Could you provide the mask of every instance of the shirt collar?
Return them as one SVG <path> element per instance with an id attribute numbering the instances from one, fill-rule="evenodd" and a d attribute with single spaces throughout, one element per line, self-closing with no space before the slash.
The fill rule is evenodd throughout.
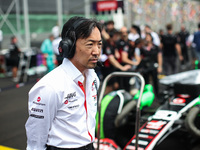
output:
<path id="1" fill-rule="evenodd" d="M 73 64 L 69 59 L 65 58 L 64 59 L 62 65 L 62 67 L 69 77 L 73 79 L 71 80 L 77 81 L 75 82 L 81 81 L 79 82 L 83 82 L 84 78 L 82 74 Z"/>
<path id="2" fill-rule="evenodd" d="M 69 77 L 73 79 L 72 80 L 76 82 L 77 84 L 79 80 L 81 82 L 83 83 L 84 79 L 84 77 L 82 73 L 77 69 L 69 59 L 65 58 L 64 58 L 62 63 L 62 67 Z M 84 72 L 86 77 L 88 78 L 92 78 L 91 77 L 94 71 L 94 69 L 86 69 Z"/>

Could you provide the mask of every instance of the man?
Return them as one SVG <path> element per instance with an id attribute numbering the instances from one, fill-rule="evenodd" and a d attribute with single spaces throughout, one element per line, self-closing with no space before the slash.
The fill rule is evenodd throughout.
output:
<path id="1" fill-rule="evenodd" d="M 61 34 L 62 40 L 59 46 L 59 51 L 64 58 L 62 64 L 42 78 L 29 92 L 29 117 L 26 124 L 27 140 L 27 150 L 58 150 L 66 149 L 81 150 L 93 150 L 93 142 L 95 138 L 95 117 L 97 109 L 97 92 L 99 85 L 99 79 L 93 69 L 97 66 L 97 62 L 100 56 L 102 44 L 101 33 L 101 24 L 97 21 L 79 17 L 73 17 L 65 23 Z"/>
<path id="2" fill-rule="evenodd" d="M 105 29 L 108 34 L 118 31 L 114 28 L 116 27 L 114 26 L 115 24 L 113 20 L 110 20 L 106 22 L 106 28 Z"/>
<path id="3" fill-rule="evenodd" d="M 56 54 L 57 65 L 60 65 L 61 64 L 63 59 L 61 55 L 59 53 L 59 49 L 58 51 L 59 44 L 62 39 L 60 35 L 59 37 L 55 38 L 52 42 L 53 49 L 55 56 Z"/>
<path id="4" fill-rule="evenodd" d="M 183 56 L 182 56 L 180 44 L 178 43 L 177 38 L 173 33 L 173 29 L 172 24 L 166 24 L 167 34 L 162 37 L 161 44 L 162 42 L 161 46 L 163 53 L 163 70 L 166 75 L 168 75 L 176 73 L 177 69 L 176 59 L 176 55 L 178 54 L 179 60 L 182 61 L 183 61 Z"/>
<path id="5" fill-rule="evenodd" d="M 139 61 L 135 62 L 137 61 L 133 61 L 129 58 L 130 50 L 131 52 L 131 47 L 129 43 L 128 36 L 128 31 L 126 27 L 122 27 L 120 31 L 121 35 L 120 39 L 117 43 L 117 47 L 119 51 L 120 55 L 120 59 L 117 60 L 122 64 L 120 65 L 124 65 L 128 64 L 131 65 L 132 69 L 134 67 L 132 66 L 137 66 L 139 63 Z M 119 86 L 127 91 L 130 91 L 130 86 L 129 82 L 130 78 L 124 77 L 120 77 L 119 80 L 120 80 L 120 84 Z"/>
<path id="6" fill-rule="evenodd" d="M 182 65 L 182 68 L 185 68 L 184 64 L 185 65 L 187 65 L 189 63 L 188 48 L 186 44 L 187 40 L 189 36 L 189 33 L 186 29 L 184 25 L 181 25 L 181 29 L 179 33 L 178 34 L 178 41 L 181 47 L 181 50 L 184 60 L 181 65 Z"/>
<path id="7" fill-rule="evenodd" d="M 119 41 L 117 43 L 117 48 L 119 49 L 121 56 L 121 62 L 124 66 L 124 64 L 129 64 L 135 66 L 137 66 L 139 63 L 139 61 L 136 62 L 131 60 L 132 59 L 129 59 L 130 44 L 129 43 L 128 36 L 128 32 L 126 27 L 122 27 L 121 30 L 121 37 Z"/>
<path id="8" fill-rule="evenodd" d="M 11 38 L 11 42 L 9 46 L 9 57 L 7 61 L 7 65 L 10 66 L 11 66 L 12 72 L 13 82 L 18 82 L 19 80 L 17 76 L 18 71 L 18 67 L 20 59 L 20 51 L 22 51 L 18 48 L 17 43 L 18 39 L 17 41 L 17 37 L 13 36 Z"/>
<path id="9" fill-rule="evenodd" d="M 107 57 L 106 61 L 104 63 L 104 67 L 101 68 L 102 75 L 104 80 L 106 76 L 115 71 L 126 71 L 131 68 L 131 65 L 122 65 L 119 61 L 121 56 L 120 55 L 119 51 L 117 47 L 117 41 L 119 40 L 120 36 L 119 32 L 118 31 L 114 31 L 109 34 L 109 38 L 110 37 L 105 43 L 104 41 L 103 50 L 103 55 L 104 53 Z M 117 90 L 119 87 L 119 81 L 117 77 L 110 79 L 109 81 L 106 88 L 105 93 L 106 94 L 114 90 Z"/>
<path id="10" fill-rule="evenodd" d="M 130 29 L 130 33 L 128 35 L 128 39 L 134 42 L 136 39 L 140 38 L 140 28 L 138 26 L 134 25 L 132 25 Z"/>
<path id="11" fill-rule="evenodd" d="M 54 36 L 52 35 L 50 35 L 49 38 L 46 39 L 42 42 L 41 46 L 41 50 L 44 55 L 44 56 L 46 59 L 46 63 L 48 71 L 48 72 L 52 71 L 55 67 L 54 58 L 55 55 L 54 54 L 52 42 L 54 40 Z"/>
<path id="12" fill-rule="evenodd" d="M 143 76 L 145 80 L 145 83 L 148 84 L 150 83 L 150 77 L 152 77 L 152 80 L 154 88 L 155 95 L 158 96 L 159 92 L 159 87 L 158 74 L 162 72 L 162 53 L 159 47 L 154 44 L 153 43 L 153 38 L 150 33 L 147 33 L 145 39 L 144 43 L 145 43 L 141 50 L 141 57 L 143 60 L 145 62 L 143 68 L 144 66 Z"/>
<path id="13" fill-rule="evenodd" d="M 157 33 L 153 31 L 152 30 L 150 26 L 149 25 L 145 25 L 145 33 L 150 33 L 153 38 L 153 44 L 157 45 L 155 46 L 160 46 L 160 39 Z"/>
<path id="14" fill-rule="evenodd" d="M 198 30 L 199 31 L 195 32 L 194 36 L 193 43 L 195 43 L 195 50 L 197 59 L 200 60 L 200 22 L 198 25 Z"/>

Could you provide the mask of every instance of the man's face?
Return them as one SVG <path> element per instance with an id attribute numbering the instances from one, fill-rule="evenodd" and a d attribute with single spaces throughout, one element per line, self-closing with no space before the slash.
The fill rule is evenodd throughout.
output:
<path id="1" fill-rule="evenodd" d="M 78 71 L 82 72 L 86 69 L 90 69 L 95 68 L 101 52 L 102 44 L 101 34 L 97 27 L 95 27 L 92 31 L 90 36 L 88 38 L 84 39 L 78 39 L 76 42 L 76 49 L 74 57 L 70 59 L 72 63 L 80 70 Z"/>

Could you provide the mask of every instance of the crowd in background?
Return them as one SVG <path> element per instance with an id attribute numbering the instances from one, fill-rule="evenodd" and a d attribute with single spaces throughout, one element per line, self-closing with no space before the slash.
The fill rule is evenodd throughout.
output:
<path id="1" fill-rule="evenodd" d="M 172 24 L 166 24 L 166 30 L 161 30 L 158 32 L 152 30 L 150 25 L 146 25 L 142 30 L 138 25 L 133 25 L 129 31 L 125 26 L 118 30 L 114 28 L 114 23 L 112 20 L 105 23 L 103 33 L 102 31 L 103 43 L 103 47 L 102 52 L 101 59 L 105 66 L 97 70 L 102 80 L 110 73 L 116 71 L 132 71 L 141 73 L 143 75 L 146 84 L 152 83 L 153 85 L 156 96 L 159 94 L 159 75 L 168 75 L 191 69 L 193 69 L 194 60 L 199 59 L 198 54 L 200 52 L 198 44 L 200 42 L 199 35 L 195 34 L 191 34 L 186 30 L 184 25 L 179 26 L 181 31 L 174 33 Z M 130 91 L 130 78 L 117 78 L 112 79 L 108 84 L 107 92 L 121 88 Z M 200 25 L 199 23 L 198 29 Z"/>
<path id="2" fill-rule="evenodd" d="M 125 26 L 118 30 L 115 27 L 114 21 L 111 20 L 104 23 L 103 26 L 102 36 L 103 42 L 102 53 L 100 59 L 104 67 L 97 67 L 96 71 L 101 81 L 109 74 L 115 71 L 129 71 L 138 72 L 142 74 L 145 80 L 146 84 L 152 83 L 153 85 L 155 94 L 158 95 L 159 93 L 159 75 L 168 75 L 172 74 L 189 69 L 193 69 L 193 63 L 196 59 L 200 61 L 200 43 L 200 24 L 198 24 L 199 31 L 194 34 L 187 31 L 183 25 L 180 26 L 180 31 L 176 33 L 173 32 L 173 28 L 172 24 L 166 24 L 166 30 L 159 30 L 159 32 L 153 31 L 150 25 L 145 25 L 143 29 L 139 26 L 133 24 L 129 30 Z M 59 32 L 59 28 L 57 25 L 52 28 L 52 34 L 46 39 L 42 43 L 40 49 L 44 59 L 46 60 L 44 66 L 45 64 L 47 68 L 47 72 L 49 72 L 57 66 L 62 63 L 62 59 L 59 55 L 58 45 L 61 39 Z M 119 88 L 129 91 L 131 90 L 130 78 L 117 77 L 110 80 L 107 86 L 106 93 L 115 90 Z M 11 61 L 13 73 L 13 78 L 15 82 L 16 79 L 16 73 L 19 60 L 19 50 L 16 44 L 16 37 L 12 37 L 11 42 L 10 51 L 16 52 L 16 58 L 12 57 Z"/>

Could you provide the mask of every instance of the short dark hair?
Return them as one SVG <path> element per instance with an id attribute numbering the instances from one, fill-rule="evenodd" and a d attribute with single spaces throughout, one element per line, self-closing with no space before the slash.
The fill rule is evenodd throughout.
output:
<path id="1" fill-rule="evenodd" d="M 141 43 L 142 43 L 143 39 L 141 38 L 137 38 L 135 41 L 135 46 L 136 46 Z"/>
<path id="2" fill-rule="evenodd" d="M 172 30 L 173 27 L 172 24 L 167 24 L 166 27 L 167 30 Z"/>
<path id="3" fill-rule="evenodd" d="M 112 20 L 110 20 L 106 22 L 106 25 L 110 24 L 114 25 L 114 21 Z"/>
<path id="4" fill-rule="evenodd" d="M 11 43 L 13 43 L 13 41 L 16 37 L 17 36 L 12 36 L 10 39 Z"/>
<path id="5" fill-rule="evenodd" d="M 77 39 L 81 38 L 85 38 L 89 37 L 93 29 L 96 27 L 98 28 L 101 33 L 102 29 L 102 24 L 96 20 L 94 19 L 89 19 L 82 17 L 78 17 L 76 16 L 71 18 L 64 24 L 61 34 L 62 39 L 63 39 L 67 37 L 73 40 L 76 40 L 72 38 L 74 38 L 73 32 L 72 34 L 73 30 L 74 30 L 75 34 L 75 38 Z M 72 28 L 73 23 L 77 20 L 84 20 L 81 24 L 74 29 Z"/>

